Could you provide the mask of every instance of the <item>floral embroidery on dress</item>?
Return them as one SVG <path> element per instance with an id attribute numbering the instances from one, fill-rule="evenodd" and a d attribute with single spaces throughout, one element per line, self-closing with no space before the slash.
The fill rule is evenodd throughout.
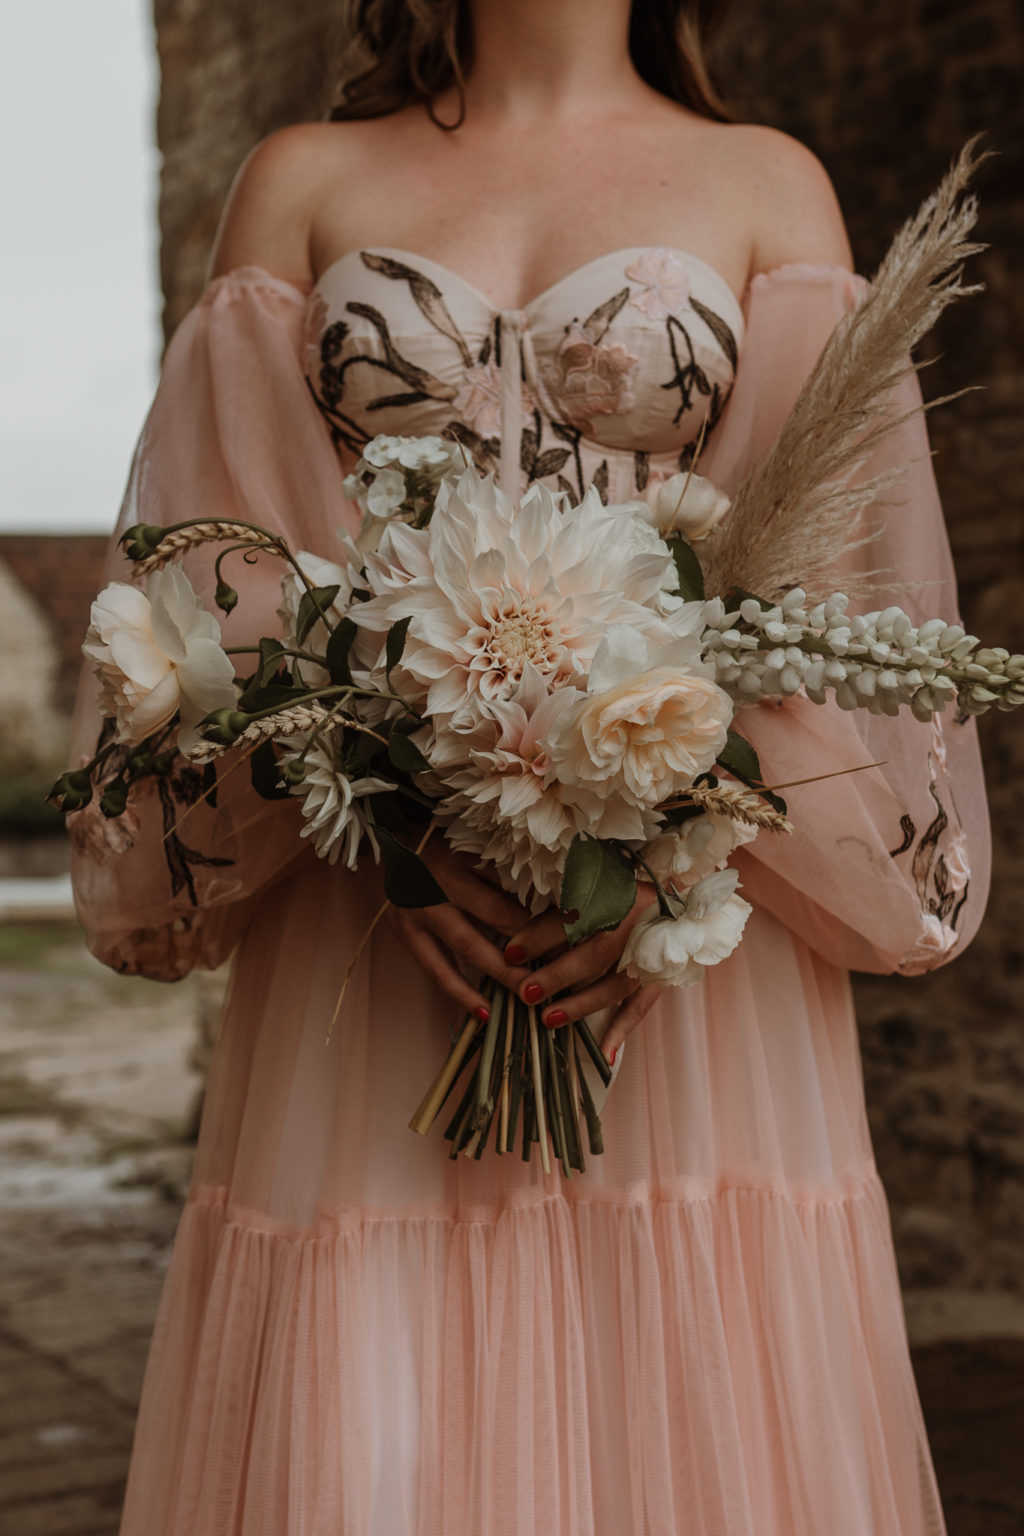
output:
<path id="1" fill-rule="evenodd" d="M 631 295 L 629 302 L 653 320 L 663 320 L 679 314 L 689 303 L 691 290 L 689 274 L 685 263 L 677 253 L 663 249 L 653 249 L 646 252 L 624 268 L 626 277 L 641 285 L 641 291 Z"/>
<path id="2" fill-rule="evenodd" d="M 595 341 L 592 329 L 574 323 L 567 328 L 554 357 L 542 370 L 545 382 L 564 419 L 584 433 L 593 434 L 593 417 L 597 415 L 621 415 L 632 409 L 635 403 L 633 385 L 640 358 L 620 344 Z"/>
<path id="3" fill-rule="evenodd" d="M 452 409 L 459 413 L 460 419 L 483 438 L 498 438 L 501 431 L 501 375 L 493 362 L 475 364 L 466 371 L 462 384 L 452 402 Z M 527 416 L 534 408 L 534 398 L 525 381 L 521 381 L 522 413 Z"/>
<path id="4" fill-rule="evenodd" d="M 303 335 L 303 360 L 305 374 L 312 376 L 318 374 L 321 361 L 321 340 L 330 322 L 330 308 L 325 296 L 319 290 L 314 290 L 310 297 L 304 316 Z"/>
<path id="5" fill-rule="evenodd" d="M 918 838 L 914 820 L 907 814 L 901 818 L 902 842 L 890 854 L 894 859 L 913 849 L 911 873 L 919 898 L 922 914 L 922 929 L 915 947 L 900 963 L 899 972 L 912 975 L 935 965 L 954 948 L 958 940 L 957 923 L 968 893 L 971 876 L 967 843 L 949 793 L 946 771 L 946 749 L 940 720 L 934 718 L 928 758 L 930 794 L 936 808 L 936 815 Z M 945 800 L 951 805 L 947 813 Z"/>
<path id="6" fill-rule="evenodd" d="M 578 500 L 592 485 L 605 502 L 612 488 L 619 499 L 644 492 L 651 470 L 651 452 L 643 448 L 602 451 L 596 440 L 595 420 L 626 414 L 637 407 L 641 358 L 615 338 L 614 325 L 640 324 L 628 314 L 630 304 L 654 322 L 663 335 L 668 375 L 648 379 L 649 391 L 670 403 L 671 426 L 676 427 L 688 416 L 703 418 L 705 435 L 716 426 L 730 394 L 738 360 L 738 344 L 730 325 L 693 293 L 685 259 L 670 250 L 658 248 L 638 253 L 625 269 L 626 283 L 565 328 L 556 349 L 521 373 L 522 428 L 519 469 L 526 479 L 548 479 Z M 501 313 L 495 310 L 486 337 L 464 335 L 437 282 L 413 265 L 389 255 L 361 249 L 357 257 L 368 271 L 406 291 L 434 336 L 457 354 L 435 373 L 423 365 L 416 338 L 394 334 L 385 296 L 375 304 L 353 296 L 337 309 L 317 287 L 310 296 L 302 345 L 307 385 L 337 449 L 358 457 L 379 426 L 387 429 L 396 412 L 424 407 L 435 418 L 430 429 L 461 444 L 483 474 L 497 470 L 501 456 Z M 671 451 L 669 472 L 690 469 L 698 436 L 696 419 L 684 442 Z M 627 457 L 632 461 L 628 487 L 611 465 Z"/>

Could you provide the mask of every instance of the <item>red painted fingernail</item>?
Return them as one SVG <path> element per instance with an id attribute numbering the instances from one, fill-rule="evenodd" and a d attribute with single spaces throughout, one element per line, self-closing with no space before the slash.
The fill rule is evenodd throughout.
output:
<path id="1" fill-rule="evenodd" d="M 484 1023 L 488 1023 L 490 1016 L 490 1008 L 482 1004 L 474 1010 L 474 1014 L 477 1019 Z"/>
<path id="2" fill-rule="evenodd" d="M 545 1017 L 543 1021 L 546 1026 L 550 1028 L 555 1028 L 565 1023 L 568 1018 L 567 1012 L 561 1009 L 556 1009 L 551 1012 Z"/>
<path id="3" fill-rule="evenodd" d="M 523 997 L 528 1004 L 534 1004 L 540 1000 L 543 995 L 543 988 L 535 982 L 531 982 L 524 988 Z"/>
<path id="4" fill-rule="evenodd" d="M 617 1053 L 619 1047 L 617 1046 L 612 1052 L 610 1059 L 610 1065 L 614 1066 L 615 1061 Z"/>
<path id="5" fill-rule="evenodd" d="M 505 958 L 508 963 L 514 965 L 522 963 L 526 957 L 525 949 L 520 945 L 516 944 L 507 946 L 505 953 Z"/>

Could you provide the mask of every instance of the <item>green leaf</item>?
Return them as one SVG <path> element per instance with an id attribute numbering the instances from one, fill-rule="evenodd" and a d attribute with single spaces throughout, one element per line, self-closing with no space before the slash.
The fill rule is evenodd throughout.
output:
<path id="1" fill-rule="evenodd" d="M 340 584 L 333 584 L 314 588 L 304 593 L 299 606 L 296 627 L 296 644 L 301 646 L 311 630 L 320 619 L 323 613 L 328 610 L 340 591 Z"/>
<path id="2" fill-rule="evenodd" d="M 726 745 L 718 756 L 717 761 L 721 766 L 749 787 L 757 788 L 763 783 L 759 761 L 756 751 L 747 740 L 731 729 L 728 733 Z"/>
<path id="3" fill-rule="evenodd" d="M 579 834 L 574 838 L 567 856 L 559 904 L 563 914 L 575 911 L 577 918 L 564 924 L 569 944 L 574 945 L 600 931 L 616 927 L 630 912 L 636 900 L 636 871 L 613 844 Z"/>
<path id="4" fill-rule="evenodd" d="M 271 683 L 265 686 L 250 686 L 241 696 L 238 702 L 240 711 L 250 715 L 266 709 L 283 709 L 303 700 L 310 690 L 303 687 L 296 687 L 283 683 Z"/>
<path id="5" fill-rule="evenodd" d="M 280 785 L 277 759 L 272 742 L 268 741 L 263 743 L 252 753 L 250 761 L 252 784 L 257 793 L 264 799 L 275 800 L 287 798 L 289 794 L 287 787 Z"/>
<path id="6" fill-rule="evenodd" d="M 699 560 L 690 543 L 681 535 L 671 535 L 667 541 L 676 565 L 679 595 L 686 601 L 702 600 L 705 594 L 703 574 Z"/>
<path id="7" fill-rule="evenodd" d="M 760 791 L 761 795 L 773 809 L 783 815 L 787 815 L 787 803 L 783 797 L 771 791 Z"/>
<path id="8" fill-rule="evenodd" d="M 410 774 L 427 771 L 430 765 L 422 753 L 405 733 L 392 730 L 388 740 L 388 756 L 393 766 L 401 772 Z"/>
<path id="9" fill-rule="evenodd" d="M 258 641 L 258 665 L 256 675 L 257 686 L 262 687 L 269 683 L 278 672 L 284 653 L 284 646 L 280 640 L 266 636 Z"/>
<path id="10" fill-rule="evenodd" d="M 390 675 L 393 669 L 401 659 L 405 646 L 408 631 L 411 621 L 411 615 L 397 621 L 389 630 L 386 643 L 386 678 L 390 682 Z"/>
<path id="11" fill-rule="evenodd" d="M 447 902 L 448 898 L 422 859 L 379 824 L 374 830 L 381 847 L 385 871 L 385 893 L 394 906 L 405 908 L 427 907 Z"/>
<path id="12" fill-rule="evenodd" d="M 354 683 L 349 664 L 349 658 L 351 650 L 358 633 L 358 628 L 352 620 L 346 616 L 340 622 L 329 638 L 325 654 L 325 658 L 332 682 L 341 686 L 350 686 Z"/>

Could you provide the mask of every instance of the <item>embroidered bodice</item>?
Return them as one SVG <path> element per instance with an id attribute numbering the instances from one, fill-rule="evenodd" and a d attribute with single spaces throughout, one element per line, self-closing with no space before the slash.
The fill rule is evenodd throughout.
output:
<path id="1" fill-rule="evenodd" d="M 687 466 L 702 426 L 713 431 L 731 389 L 743 338 L 744 317 L 732 289 L 713 268 L 689 253 L 655 247 L 640 247 L 600 256 L 556 282 L 522 309 L 499 310 L 469 282 L 427 258 L 387 248 L 353 250 L 326 268 L 308 299 L 304 366 L 311 389 L 339 450 L 356 455 L 372 435 L 441 433 L 461 440 L 481 470 L 497 470 L 503 487 L 516 495 L 529 479 L 543 478 L 579 497 L 592 482 L 607 501 L 628 500 L 652 480 Z"/>

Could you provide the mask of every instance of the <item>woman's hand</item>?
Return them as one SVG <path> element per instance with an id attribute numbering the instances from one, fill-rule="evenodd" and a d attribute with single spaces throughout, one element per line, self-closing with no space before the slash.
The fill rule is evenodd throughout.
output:
<path id="1" fill-rule="evenodd" d="M 529 926 L 529 914 L 516 900 L 474 872 L 472 858 L 455 852 L 439 837 L 423 846 L 420 855 L 449 898 L 445 904 L 420 908 L 388 908 L 391 925 L 427 976 L 460 1006 L 486 1020 L 489 1006 L 483 994 L 468 982 L 454 961 L 460 958 L 517 992 L 531 975 L 523 965 L 509 963 L 499 947 L 481 930 L 488 927 L 507 938 Z"/>
<path id="2" fill-rule="evenodd" d="M 565 943 L 564 920 L 556 908 L 534 919 L 514 934 L 505 949 L 506 962 L 517 965 L 551 954 L 548 964 L 531 972 L 517 987 L 518 995 L 527 1003 L 542 1008 L 541 1021 L 550 1028 L 558 1027 L 606 1008 L 618 1006 L 600 1044 L 607 1059 L 612 1062 L 619 1045 L 644 1018 L 664 988 L 643 984 L 616 969 L 631 929 L 657 897 L 652 884 L 640 883 L 632 911 L 616 928 L 598 934 L 570 949 Z"/>

